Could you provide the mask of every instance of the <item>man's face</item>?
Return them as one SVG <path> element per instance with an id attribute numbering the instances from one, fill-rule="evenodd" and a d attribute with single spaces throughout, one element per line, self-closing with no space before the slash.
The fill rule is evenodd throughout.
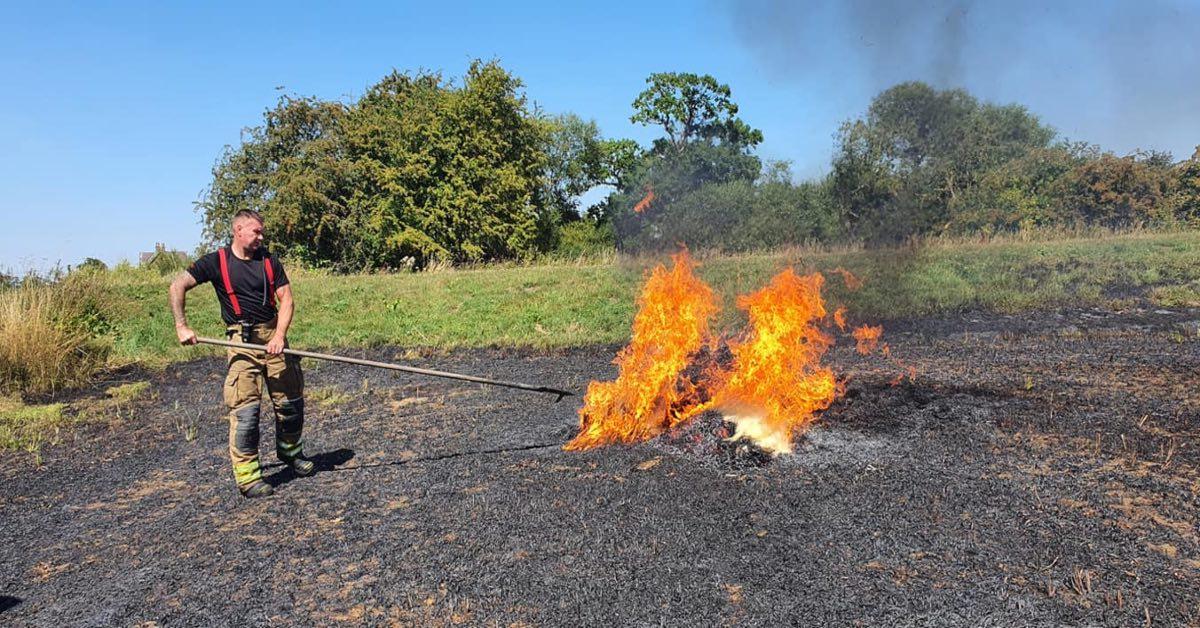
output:
<path id="1" fill-rule="evenodd" d="M 248 252 L 253 252 L 260 246 L 263 240 L 263 226 L 261 222 L 252 218 L 242 218 L 235 221 L 233 229 L 233 236 L 234 242 L 238 244 L 240 248 Z"/>

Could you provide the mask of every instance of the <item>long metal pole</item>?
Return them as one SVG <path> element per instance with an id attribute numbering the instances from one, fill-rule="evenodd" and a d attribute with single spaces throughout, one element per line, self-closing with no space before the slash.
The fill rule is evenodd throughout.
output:
<path id="1" fill-rule="evenodd" d="M 574 396 L 573 392 L 542 386 L 535 386 L 522 383 L 505 381 L 435 370 L 407 366 L 370 360 L 285 348 L 282 353 L 296 356 L 406 372 L 418 374 L 511 388 L 557 395 L 556 402 L 567 396 Z M 207 344 L 254 351 L 263 351 L 264 345 L 250 344 L 202 337 L 198 337 L 196 342 Z"/>

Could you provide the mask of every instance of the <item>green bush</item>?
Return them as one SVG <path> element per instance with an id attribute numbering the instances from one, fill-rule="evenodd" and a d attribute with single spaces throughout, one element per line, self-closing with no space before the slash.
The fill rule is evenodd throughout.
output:
<path id="1" fill-rule="evenodd" d="M 1175 215 L 1180 221 L 1193 225 L 1200 225 L 1200 146 L 1192 158 L 1176 165 L 1174 173 L 1175 181 L 1175 191 L 1171 206 Z"/>
<path id="2" fill-rule="evenodd" d="M 1133 157 L 1117 157 L 1111 154 L 1106 154 L 1078 165 L 1065 174 L 1059 181 L 1058 199 L 1067 221 L 1116 228 L 1140 225 L 1158 225 L 1171 223 L 1174 219 L 1171 202 L 1175 183 L 1168 169 L 1159 164 Z"/>
<path id="3" fill-rule="evenodd" d="M 763 181 L 753 182 L 744 180 L 704 185 L 670 203 L 665 203 L 652 216 L 634 216 L 630 220 L 643 222 L 636 239 L 628 239 L 634 250 L 668 250 L 682 244 L 694 249 L 708 249 L 733 252 L 759 250 L 831 239 L 837 236 L 837 224 L 827 186 L 813 183 L 792 184 L 784 172 L 767 176 Z"/>
<path id="4" fill-rule="evenodd" d="M 615 244 L 615 237 L 610 223 L 600 223 L 587 218 L 563 224 L 559 231 L 559 240 L 554 252 L 556 256 L 570 258 L 592 255 L 613 251 Z"/>
<path id="5" fill-rule="evenodd" d="M 951 203 L 950 231 L 961 234 L 982 232 L 989 233 L 1035 229 L 1070 222 L 1069 216 L 1064 216 L 1062 202 L 1059 197 L 1060 179 L 1084 160 L 1072 154 L 1066 147 L 1032 149 L 1020 157 L 1004 163 L 984 173 L 977 185 L 967 190 Z"/>

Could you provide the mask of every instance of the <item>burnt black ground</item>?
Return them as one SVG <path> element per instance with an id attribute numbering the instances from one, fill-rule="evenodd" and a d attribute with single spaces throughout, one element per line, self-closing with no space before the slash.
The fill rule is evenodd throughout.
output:
<path id="1" fill-rule="evenodd" d="M 559 448 L 574 432 L 579 398 L 554 404 L 545 396 L 306 361 L 308 388 L 334 387 L 350 397 L 333 408 L 312 404 L 306 441 L 324 469 L 312 478 L 296 479 L 276 465 L 268 470 L 278 492 L 269 500 L 243 501 L 231 485 L 219 397 L 221 361 L 208 358 L 174 366 L 155 378 L 155 393 L 120 423 L 91 427 L 47 450 L 39 470 L 26 454 L 0 453 L 0 623 L 15 625 L 227 625 L 231 624 L 710 625 L 1181 625 L 1200 623 L 1200 364 L 1199 311 L 1045 312 L 1015 317 L 977 314 L 891 323 L 884 334 L 896 356 L 918 368 L 917 379 L 891 387 L 894 368 L 877 358 L 861 358 L 843 341 L 828 360 L 850 378 L 848 391 L 789 456 L 766 462 L 681 446 L 679 437 L 577 454 Z M 582 390 L 589 379 L 612 377 L 613 346 L 554 352 L 468 351 L 418 359 L 420 365 Z M 197 440 L 186 441 L 181 425 L 200 415 Z M 708 416 L 691 429 L 700 437 L 720 423 Z M 396 350 L 346 352 L 390 361 Z"/>

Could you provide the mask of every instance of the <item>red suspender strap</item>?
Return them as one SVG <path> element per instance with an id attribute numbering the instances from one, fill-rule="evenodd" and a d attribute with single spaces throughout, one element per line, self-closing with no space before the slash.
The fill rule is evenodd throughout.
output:
<path id="1" fill-rule="evenodd" d="M 272 265 L 269 257 L 264 257 L 264 268 L 270 294 L 270 299 L 272 307 L 275 307 L 276 303 L 275 286 L 275 282 Z"/>
<path id="2" fill-rule="evenodd" d="M 229 273 L 226 252 L 224 248 L 218 249 L 219 257 L 220 269 L 225 290 L 230 300 L 233 311 L 236 317 L 241 318 L 241 312 L 238 300 L 233 289 Z"/>

